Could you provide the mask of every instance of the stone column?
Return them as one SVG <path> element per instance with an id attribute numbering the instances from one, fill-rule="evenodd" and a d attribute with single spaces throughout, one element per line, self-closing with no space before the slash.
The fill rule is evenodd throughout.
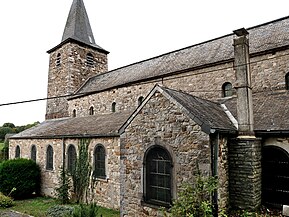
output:
<path id="1" fill-rule="evenodd" d="M 239 133 L 238 137 L 230 142 L 229 147 L 229 191 L 230 203 L 233 208 L 241 209 L 254 210 L 261 206 L 261 140 L 256 138 L 254 132 L 252 94 L 249 52 L 249 45 L 248 32 L 244 29 L 240 29 L 233 32 L 237 35 L 234 40 L 234 50 L 236 81 L 235 86 L 237 94 L 238 133 Z"/>

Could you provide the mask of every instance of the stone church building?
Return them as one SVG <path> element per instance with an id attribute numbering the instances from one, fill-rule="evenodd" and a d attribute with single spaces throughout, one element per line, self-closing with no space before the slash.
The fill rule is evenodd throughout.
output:
<path id="1" fill-rule="evenodd" d="M 13 136 L 10 140 L 9 155 L 11 159 L 19 157 L 33 159 L 40 165 L 42 172 L 42 193 L 53 197 L 61 166 L 70 169 L 77 154 L 79 141 L 83 138 L 90 138 L 89 151 L 93 174 L 91 178 L 99 181 L 93 189 L 96 201 L 101 205 L 110 208 L 120 209 L 122 216 L 157 216 L 161 206 L 169 207 L 177 197 L 182 183 L 192 183 L 199 167 L 204 176 L 218 176 L 218 189 L 213 199 L 220 207 L 231 207 L 249 209 L 256 209 L 262 204 L 280 208 L 289 202 L 289 122 L 289 16 L 247 29 L 239 29 L 230 34 L 119 68 L 108 71 L 108 51 L 98 45 L 95 41 L 83 0 L 73 0 L 61 42 L 47 52 L 50 56 L 48 82 L 46 120 L 39 125 Z"/>

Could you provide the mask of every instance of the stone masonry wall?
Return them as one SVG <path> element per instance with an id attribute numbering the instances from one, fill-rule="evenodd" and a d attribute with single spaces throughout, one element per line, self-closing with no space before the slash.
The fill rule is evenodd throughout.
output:
<path id="1" fill-rule="evenodd" d="M 146 104 L 121 136 L 121 212 L 121 216 L 158 216 L 158 207 L 142 204 L 143 190 L 143 167 L 144 155 L 147 149 L 154 145 L 160 145 L 167 149 L 171 156 L 173 161 L 173 182 L 172 186 L 173 192 L 173 198 L 177 198 L 177 193 L 182 183 L 194 181 L 194 176 L 197 172 L 197 160 L 204 175 L 209 175 L 211 170 L 210 168 L 211 162 L 209 136 L 202 131 L 198 125 L 181 112 L 179 108 L 168 100 L 161 94 L 157 92 Z"/>
<path id="2" fill-rule="evenodd" d="M 71 94 L 77 90 L 84 82 L 88 78 L 95 75 L 108 71 L 107 58 L 106 54 L 101 53 L 89 47 L 84 47 L 74 43 L 67 43 L 55 51 L 50 54 L 47 97 L 63 96 Z M 48 119 L 57 118 L 61 117 L 68 116 L 68 106 L 66 98 L 48 99 L 47 105 L 46 118 Z M 87 53 L 91 53 L 94 57 L 95 63 L 93 67 L 87 66 L 86 61 L 86 57 Z M 57 56 L 59 53 L 61 56 L 60 63 L 61 64 L 57 65 Z"/>
<path id="3" fill-rule="evenodd" d="M 15 158 L 15 150 L 17 145 L 20 145 L 21 154 L 21 158 L 31 158 L 31 149 L 32 145 L 36 145 L 37 150 L 36 161 L 40 166 L 42 175 L 42 194 L 45 195 L 54 197 L 55 193 L 54 189 L 58 186 L 58 180 L 60 169 L 63 164 L 63 139 L 39 139 L 15 140 L 11 139 L 9 145 L 9 158 L 11 159 Z M 93 200 L 100 205 L 110 208 L 119 209 L 120 193 L 119 173 L 120 153 L 119 138 L 104 138 L 92 139 L 89 146 L 89 153 L 91 161 L 91 165 L 93 166 L 93 157 L 94 149 L 97 144 L 101 144 L 105 147 L 106 155 L 106 179 L 97 179 L 94 187 L 90 189 L 90 200 Z M 46 149 L 49 144 L 53 147 L 54 155 L 54 170 L 46 170 Z M 72 144 L 78 150 L 79 139 L 65 139 L 64 141 L 66 148 L 66 161 L 67 159 L 67 147 Z"/>
<path id="4" fill-rule="evenodd" d="M 223 99 L 222 92 L 222 85 L 226 82 L 230 82 L 234 87 L 235 79 L 235 73 L 233 67 L 233 62 L 230 63 L 227 63 L 195 70 L 180 74 L 164 78 L 163 80 L 155 80 L 150 82 L 137 84 L 121 88 L 117 88 L 91 95 L 69 101 L 69 116 L 75 108 L 77 112 L 77 116 L 87 116 L 89 113 L 89 108 L 93 106 L 96 114 L 99 113 L 110 113 L 112 103 L 116 101 L 116 111 L 129 110 L 135 109 L 138 105 L 137 101 L 139 96 L 146 96 L 156 83 L 174 89 L 181 90 L 196 96 L 213 100 Z M 287 51 L 280 51 L 273 54 L 269 54 L 258 56 L 251 58 L 251 68 L 253 92 L 278 90 L 285 90 L 285 76 L 289 71 L 289 63 L 286 58 Z"/>

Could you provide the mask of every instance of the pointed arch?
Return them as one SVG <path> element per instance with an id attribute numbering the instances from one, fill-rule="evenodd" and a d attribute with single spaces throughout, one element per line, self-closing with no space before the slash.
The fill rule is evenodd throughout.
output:
<path id="1" fill-rule="evenodd" d="M 31 150 L 31 160 L 35 161 L 36 163 L 36 159 L 37 157 L 36 158 L 37 154 L 37 150 L 35 145 L 32 145 Z"/>
<path id="2" fill-rule="evenodd" d="M 53 154 L 53 149 L 51 145 L 48 145 L 46 152 L 46 169 L 49 170 L 53 170 L 53 156 L 54 152 Z"/>
<path id="3" fill-rule="evenodd" d="M 111 111 L 114 112 L 116 112 L 116 102 L 113 102 L 111 107 Z"/>
<path id="4" fill-rule="evenodd" d="M 89 115 L 94 115 L 94 107 L 92 105 L 89 109 Z"/>
<path id="5" fill-rule="evenodd" d="M 69 145 L 67 152 L 67 168 L 68 172 L 72 174 L 75 169 L 76 162 L 77 156 L 75 146 L 71 144 L 72 145 Z"/>
<path id="6" fill-rule="evenodd" d="M 21 152 L 20 147 L 18 144 L 15 149 L 15 158 L 20 158 L 21 156 Z"/>
<path id="7" fill-rule="evenodd" d="M 96 178 L 102 178 L 102 179 L 106 178 L 106 154 L 104 146 L 101 144 L 97 144 L 94 150 L 94 169 L 93 176 Z"/>

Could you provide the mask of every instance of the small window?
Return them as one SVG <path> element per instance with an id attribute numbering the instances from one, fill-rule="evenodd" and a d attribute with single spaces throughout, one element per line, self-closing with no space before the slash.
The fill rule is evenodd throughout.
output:
<path id="1" fill-rule="evenodd" d="M 59 52 L 57 55 L 56 61 L 56 65 L 57 67 L 61 66 L 61 55 Z"/>
<path id="2" fill-rule="evenodd" d="M 228 82 L 227 82 L 225 83 L 224 83 L 222 87 L 223 97 L 228 97 L 233 95 L 233 91 L 232 84 Z"/>
<path id="3" fill-rule="evenodd" d="M 116 102 L 113 102 L 112 105 L 111 111 L 114 112 L 116 112 Z"/>
<path id="4" fill-rule="evenodd" d="M 90 53 L 88 53 L 86 57 L 86 65 L 89 67 L 93 67 L 94 65 L 94 58 L 92 54 Z"/>
<path id="5" fill-rule="evenodd" d="M 106 178 L 105 163 L 105 150 L 103 146 L 99 144 L 100 145 L 97 145 L 94 151 L 94 170 L 93 174 L 95 178 Z"/>
<path id="6" fill-rule="evenodd" d="M 76 117 L 76 110 L 74 109 L 72 113 L 72 117 Z"/>
<path id="7" fill-rule="evenodd" d="M 289 74 L 288 72 L 285 76 L 285 86 L 286 90 L 289 90 Z"/>
<path id="8" fill-rule="evenodd" d="M 172 201 L 172 183 L 171 185 L 172 179 L 172 162 L 171 157 L 167 150 L 160 146 L 155 146 L 149 149 L 145 155 L 144 164 L 145 177 L 144 184 L 145 182 L 144 196 L 145 202 L 150 203 L 155 205 L 169 207 Z"/>
<path id="9" fill-rule="evenodd" d="M 20 158 L 20 147 L 21 146 L 17 145 L 15 151 L 15 158 Z"/>
<path id="10" fill-rule="evenodd" d="M 36 162 L 36 152 L 37 154 L 36 146 L 34 145 L 32 145 L 31 150 L 31 160 L 32 160 Z"/>
<path id="11" fill-rule="evenodd" d="M 144 99 L 143 95 L 142 97 L 141 95 L 138 99 L 138 106 L 140 106 Z"/>
<path id="12" fill-rule="evenodd" d="M 51 145 L 50 144 L 47 148 L 46 155 L 46 169 L 49 170 L 53 170 L 53 149 Z"/>
<path id="13" fill-rule="evenodd" d="M 74 172 L 76 163 L 76 150 L 74 146 L 75 145 L 70 145 L 67 152 L 67 168 L 68 172 L 70 172 L 72 174 Z"/>
<path id="14" fill-rule="evenodd" d="M 94 115 L 94 107 L 92 105 L 89 110 L 89 115 Z"/>

